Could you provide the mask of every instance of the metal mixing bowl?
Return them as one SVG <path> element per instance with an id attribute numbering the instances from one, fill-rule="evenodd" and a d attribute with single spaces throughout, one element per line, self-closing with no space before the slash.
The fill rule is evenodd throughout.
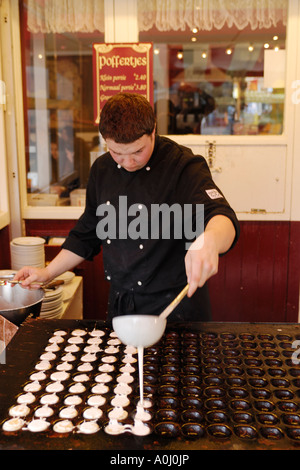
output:
<path id="1" fill-rule="evenodd" d="M 15 285 L 5 281 L 0 287 L 0 314 L 8 320 L 18 326 L 30 315 L 34 317 L 39 316 L 45 293 L 43 289 L 25 289 L 19 284 Z"/>

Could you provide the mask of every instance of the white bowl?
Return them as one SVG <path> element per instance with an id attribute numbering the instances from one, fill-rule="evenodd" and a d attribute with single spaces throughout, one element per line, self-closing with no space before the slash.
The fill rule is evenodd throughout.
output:
<path id="1" fill-rule="evenodd" d="M 113 328 L 122 343 L 128 345 L 147 348 L 147 347 L 151 346 L 159 341 L 163 335 L 166 327 L 167 321 L 166 319 L 162 319 L 158 316 L 152 315 L 121 315 L 113 318 L 112 322 Z"/>

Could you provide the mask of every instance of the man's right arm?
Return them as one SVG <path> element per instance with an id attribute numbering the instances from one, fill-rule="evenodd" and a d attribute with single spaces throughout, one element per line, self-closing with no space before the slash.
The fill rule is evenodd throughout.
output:
<path id="1" fill-rule="evenodd" d="M 81 262 L 85 259 L 82 257 L 66 249 L 62 249 L 54 259 L 44 268 L 37 268 L 29 266 L 25 266 L 18 271 L 15 276 L 14 280 L 22 281 L 22 286 L 27 287 L 34 282 L 38 282 L 45 283 L 49 282 L 66 271 L 72 270 L 74 268 Z"/>

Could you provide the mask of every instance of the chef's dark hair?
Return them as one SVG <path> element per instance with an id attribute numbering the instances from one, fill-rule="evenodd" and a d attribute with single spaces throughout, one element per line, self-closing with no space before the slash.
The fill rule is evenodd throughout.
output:
<path id="1" fill-rule="evenodd" d="M 104 139 L 111 139 L 118 143 L 130 143 L 137 140 L 146 134 L 151 135 L 155 127 L 155 115 L 152 107 L 148 100 L 141 95 L 130 93 L 120 93 L 113 96 L 107 101 L 102 110 L 100 116 L 99 131 Z"/>

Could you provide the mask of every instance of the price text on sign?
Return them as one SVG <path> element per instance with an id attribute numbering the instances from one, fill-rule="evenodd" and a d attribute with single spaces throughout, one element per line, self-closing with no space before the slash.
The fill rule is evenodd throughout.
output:
<path id="1" fill-rule="evenodd" d="M 97 125 L 99 122 L 99 117 L 102 109 L 107 100 L 115 94 L 122 92 L 127 92 L 138 93 L 147 98 L 149 102 L 153 105 L 153 47 L 152 43 L 116 44 L 118 43 L 106 44 L 93 44 L 94 95 L 94 120 Z"/>

